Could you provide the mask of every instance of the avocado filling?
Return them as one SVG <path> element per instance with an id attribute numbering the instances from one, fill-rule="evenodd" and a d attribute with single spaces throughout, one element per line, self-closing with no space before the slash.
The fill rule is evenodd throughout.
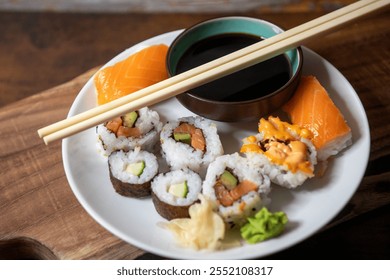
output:
<path id="1" fill-rule="evenodd" d="M 191 134 L 189 133 L 174 133 L 174 138 L 177 142 L 178 141 L 185 143 L 189 145 L 191 145 Z"/>
<path id="2" fill-rule="evenodd" d="M 221 183 L 228 189 L 230 190 L 235 188 L 236 187 L 238 183 L 238 179 L 230 172 L 227 170 L 225 170 L 221 176 L 220 179 Z"/>
<path id="3" fill-rule="evenodd" d="M 180 198 L 184 198 L 187 196 L 188 192 L 188 188 L 187 181 L 186 181 L 179 183 L 170 185 L 168 188 L 168 192 L 176 197 Z"/>
<path id="4" fill-rule="evenodd" d="M 131 163 L 127 165 L 126 169 L 126 173 L 127 172 L 135 176 L 141 176 L 145 168 L 145 163 L 144 161 L 140 161 L 140 162 Z"/>
<path id="5" fill-rule="evenodd" d="M 138 113 L 135 111 L 128 113 L 123 116 L 122 115 L 123 124 L 124 126 L 129 127 L 134 127 L 135 123 L 138 118 Z"/>

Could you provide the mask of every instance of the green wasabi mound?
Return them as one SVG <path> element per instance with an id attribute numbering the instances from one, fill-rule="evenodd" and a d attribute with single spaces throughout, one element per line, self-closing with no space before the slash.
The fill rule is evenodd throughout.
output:
<path id="1" fill-rule="evenodd" d="M 254 217 L 247 218 L 248 222 L 240 228 L 241 235 L 248 243 L 253 244 L 278 236 L 283 232 L 285 225 L 288 221 L 287 215 L 283 212 L 277 212 L 273 213 L 269 212 L 267 208 L 263 207 L 260 211 L 256 213 Z"/>

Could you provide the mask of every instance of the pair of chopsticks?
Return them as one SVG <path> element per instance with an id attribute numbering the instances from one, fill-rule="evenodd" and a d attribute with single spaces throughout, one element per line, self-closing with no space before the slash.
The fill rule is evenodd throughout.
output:
<path id="1" fill-rule="evenodd" d="M 131 111 L 137 110 L 143 107 L 152 105 L 175 96 L 191 89 L 248 67 L 283 53 L 300 45 L 305 41 L 319 35 L 324 34 L 365 15 L 385 7 L 390 4 L 390 0 L 361 0 L 330 13 L 286 31 L 280 34 L 254 44 L 230 54 L 165 80 L 143 89 L 89 110 L 69 118 L 37 130 L 39 135 L 47 145 L 56 140 L 62 139 L 102 123 Z"/>

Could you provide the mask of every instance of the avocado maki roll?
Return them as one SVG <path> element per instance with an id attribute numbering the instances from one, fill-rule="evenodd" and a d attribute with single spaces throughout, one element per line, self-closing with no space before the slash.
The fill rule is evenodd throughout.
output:
<path id="1" fill-rule="evenodd" d="M 269 178 L 250 166 L 250 162 L 246 158 L 242 157 L 237 153 L 225 155 L 219 157 L 208 166 L 206 177 L 203 183 L 202 190 L 203 195 L 211 200 L 216 202 L 217 211 L 221 216 L 229 227 L 233 227 L 246 222 L 246 218 L 252 216 L 264 206 L 270 202 L 267 196 L 270 190 L 270 182 Z"/>
<path id="2" fill-rule="evenodd" d="M 198 174 L 188 169 L 181 169 L 159 174 L 151 183 L 152 193 L 152 199 L 157 212 L 164 218 L 168 220 L 179 218 L 188 218 L 189 214 L 188 210 L 190 206 L 198 200 L 198 196 L 201 191 L 202 180 Z"/>
<path id="3" fill-rule="evenodd" d="M 108 156 L 113 152 L 119 150 L 128 151 L 132 150 L 136 147 L 141 147 L 141 149 L 152 152 L 156 151 L 157 143 L 159 139 L 159 134 L 162 127 L 158 113 L 146 107 L 139 110 L 130 112 L 122 116 L 116 118 L 98 126 L 96 129 L 98 137 L 98 149 L 103 155 Z"/>
<path id="4" fill-rule="evenodd" d="M 162 129 L 160 136 L 162 154 L 168 164 L 173 170 L 177 169 L 186 168 L 190 169 L 202 175 L 207 168 L 208 164 L 214 160 L 218 156 L 223 155 L 223 149 L 217 130 L 215 123 L 201 117 L 185 117 L 177 120 L 168 122 Z"/>
<path id="5" fill-rule="evenodd" d="M 118 151 L 113 152 L 108 158 L 108 162 L 111 182 L 116 192 L 123 196 L 139 198 L 149 196 L 151 195 L 151 187 L 150 187 L 152 179 L 158 174 L 158 162 L 156 156 L 146 151 L 142 151 L 138 148 L 133 151 L 128 152 Z"/>

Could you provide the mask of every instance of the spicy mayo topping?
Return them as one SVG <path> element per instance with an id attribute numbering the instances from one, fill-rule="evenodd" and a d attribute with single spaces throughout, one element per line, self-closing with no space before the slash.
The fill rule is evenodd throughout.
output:
<path id="1" fill-rule="evenodd" d="M 298 137 L 308 138 L 308 139 L 312 138 L 312 133 L 307 129 L 299 127 L 301 126 L 291 124 L 281 121 L 278 117 L 274 117 L 270 116 L 268 120 L 260 119 L 258 127 L 258 131 L 264 134 L 264 139 L 268 139 L 275 138 L 282 141 L 290 140 L 294 140 Z"/>
<path id="2" fill-rule="evenodd" d="M 300 171 L 311 174 L 313 174 L 313 169 L 311 163 L 307 160 L 308 149 L 305 143 L 301 142 L 298 137 L 308 138 L 312 134 L 308 130 L 295 125 L 292 125 L 282 121 L 278 118 L 271 117 L 267 120 L 261 119 L 259 123 L 259 132 L 263 134 L 263 138 L 260 142 L 255 136 L 250 136 L 246 138 L 240 151 L 244 153 L 248 152 L 261 153 L 268 157 L 270 161 L 276 164 L 285 166 L 293 173 Z"/>

